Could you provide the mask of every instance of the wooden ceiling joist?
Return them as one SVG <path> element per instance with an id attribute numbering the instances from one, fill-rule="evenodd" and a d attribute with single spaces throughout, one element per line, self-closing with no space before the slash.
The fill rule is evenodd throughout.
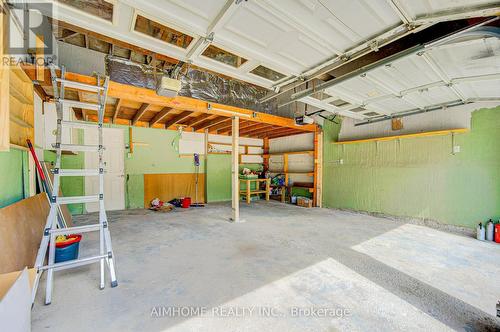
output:
<path id="1" fill-rule="evenodd" d="M 214 119 L 205 121 L 193 127 L 194 132 L 195 131 L 211 127 L 212 126 L 219 124 L 226 121 L 227 119 L 227 117 L 220 116 Z"/>
<path id="2" fill-rule="evenodd" d="M 118 118 L 119 113 L 122 103 L 122 99 L 117 99 L 115 106 L 115 109 L 113 115 L 112 122 L 115 123 L 117 118 Z"/>
<path id="3" fill-rule="evenodd" d="M 134 116 L 131 123 L 132 125 L 133 126 L 137 124 L 137 123 L 140 119 L 143 116 L 150 106 L 150 104 L 144 103 L 143 103 Z"/>
<path id="4" fill-rule="evenodd" d="M 270 139 L 282 137 L 287 136 L 291 136 L 305 133 L 303 132 L 298 131 L 294 130 L 290 130 L 292 131 L 283 131 L 269 134 L 262 137 L 266 137 Z"/>
<path id="5" fill-rule="evenodd" d="M 284 133 L 311 132 L 316 131 L 316 125 L 297 126 L 293 119 L 280 117 L 270 114 L 257 112 L 247 109 L 215 103 L 211 103 L 201 100 L 182 96 L 172 97 L 159 96 L 156 91 L 110 81 L 108 87 L 108 94 L 109 100 L 115 99 L 117 103 L 111 101 L 106 107 L 106 114 L 107 120 L 119 124 L 131 124 L 143 127 L 168 128 L 174 125 L 179 124 L 200 130 L 208 127 L 211 132 L 215 131 L 219 134 L 231 134 L 231 118 L 236 115 L 240 115 L 241 122 L 240 127 L 241 136 L 251 134 L 253 138 L 263 133 L 275 135 L 281 133 L 280 129 L 290 129 Z M 94 77 L 67 72 L 65 78 L 72 81 L 92 85 L 96 85 L 96 78 Z M 50 98 L 52 85 L 50 71 L 45 68 L 43 80 L 38 82 Z M 31 80 L 36 80 L 36 66 L 23 63 L 22 67 Z M 151 118 L 144 116 L 148 111 L 147 105 L 151 105 L 151 110 L 162 109 Z M 68 95 L 73 94 L 74 99 L 80 89 L 67 86 Z M 83 90 L 86 100 L 94 100 L 96 95 Z M 94 119 L 94 111 L 87 112 L 88 119 Z M 138 111 L 134 112 L 133 108 L 135 104 L 135 108 L 140 107 Z M 148 119 L 148 121 L 141 120 L 141 116 Z M 166 124 L 161 124 L 166 118 Z M 59 76 L 60 71 L 56 71 Z"/>
<path id="6" fill-rule="evenodd" d="M 255 135 L 261 132 L 270 130 L 271 128 L 275 127 L 274 125 L 270 124 L 266 125 L 260 125 L 254 128 L 252 128 L 244 130 L 240 130 L 240 136 Z"/>
<path id="7" fill-rule="evenodd" d="M 204 121 L 213 116 L 214 115 L 208 114 L 202 114 L 189 120 L 184 123 L 187 127 L 191 127 L 199 123 Z"/>
<path id="8" fill-rule="evenodd" d="M 149 123 L 150 128 L 151 127 L 166 117 L 172 109 L 173 108 L 165 107 L 157 113 L 151 120 Z"/>
<path id="9" fill-rule="evenodd" d="M 232 126 L 231 118 L 226 118 L 225 121 L 222 122 L 216 125 L 212 126 L 211 126 L 209 130 L 214 132 L 218 132 L 219 131 L 227 128 L 231 128 Z"/>
<path id="10" fill-rule="evenodd" d="M 167 121 L 165 124 L 165 128 L 169 128 L 169 127 L 178 123 L 189 117 L 190 117 L 191 113 L 190 111 L 183 111 L 182 113 L 175 115 L 172 119 L 168 120 Z"/>

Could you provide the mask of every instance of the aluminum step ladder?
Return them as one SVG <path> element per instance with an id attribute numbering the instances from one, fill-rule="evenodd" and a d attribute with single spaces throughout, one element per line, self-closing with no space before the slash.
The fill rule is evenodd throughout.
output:
<path id="1" fill-rule="evenodd" d="M 34 303 L 37 288 L 43 271 L 47 271 L 46 291 L 45 305 L 51 303 L 54 275 L 54 271 L 62 270 L 93 263 L 100 262 L 100 290 L 105 287 L 105 261 L 107 264 L 112 288 L 117 286 L 110 232 L 104 202 L 104 188 L 103 135 L 102 131 L 109 80 L 109 77 L 102 78 L 98 74 L 96 86 L 65 80 L 65 68 L 61 67 L 61 78 L 57 77 L 55 66 L 51 66 L 51 75 L 57 114 L 57 122 L 56 143 L 52 145 L 56 151 L 56 159 L 53 171 L 54 177 L 52 195 L 50 199 L 50 210 L 46 223 L 42 239 L 35 262 L 36 276 L 32 298 Z M 55 263 L 55 240 L 58 235 L 78 234 L 93 231 L 99 231 L 100 237 L 100 248 L 99 255 L 63 262 Z M 62 228 L 57 228 L 57 213 L 60 205 L 65 204 L 99 202 L 99 223 L 90 225 Z M 99 194 L 84 196 L 59 197 L 60 179 L 64 176 L 99 176 Z M 99 169 L 61 169 L 61 160 L 62 150 L 81 151 L 88 153 L 98 153 Z M 62 129 L 67 127 L 74 128 L 97 128 L 98 134 L 98 145 L 78 145 L 62 143 Z M 97 110 L 98 114 L 98 120 L 97 124 L 80 121 L 70 121 L 63 119 L 63 106 L 78 107 Z M 97 104 L 80 102 L 64 99 L 65 86 L 97 93 Z M 49 253 L 48 262 L 45 266 L 47 248 Z"/>

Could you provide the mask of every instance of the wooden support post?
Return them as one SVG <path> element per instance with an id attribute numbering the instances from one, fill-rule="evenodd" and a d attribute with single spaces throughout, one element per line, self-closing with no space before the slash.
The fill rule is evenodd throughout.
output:
<path id="1" fill-rule="evenodd" d="M 265 155 L 269 154 L 269 138 L 265 137 L 263 140 L 263 154 Z M 267 172 L 269 168 L 269 158 L 263 158 L 264 172 Z"/>
<path id="2" fill-rule="evenodd" d="M 239 157 L 239 117 L 235 115 L 232 119 L 232 221 L 236 223 L 236 222 L 240 222 L 239 207 L 240 194 L 239 185 L 239 163 L 238 165 Z"/>
<path id="3" fill-rule="evenodd" d="M 247 204 L 250 204 L 251 202 L 251 184 L 250 180 L 246 180 L 246 200 Z"/>
<path id="4" fill-rule="evenodd" d="M 320 149 L 321 141 L 320 143 L 321 137 L 321 132 L 318 128 L 314 134 L 314 152 L 313 157 L 314 161 L 313 186 L 314 187 L 313 192 L 313 206 L 318 208 L 321 204 L 320 193 L 320 184 L 321 160 L 321 153 Z"/>
<path id="5" fill-rule="evenodd" d="M 266 180 L 266 201 L 269 201 L 270 199 L 270 181 L 271 179 L 269 178 L 267 179 Z"/>
<path id="6" fill-rule="evenodd" d="M 285 174 L 285 186 L 287 186 L 288 188 L 289 183 L 288 164 L 288 155 L 289 154 L 285 153 L 283 155 L 283 171 Z"/>

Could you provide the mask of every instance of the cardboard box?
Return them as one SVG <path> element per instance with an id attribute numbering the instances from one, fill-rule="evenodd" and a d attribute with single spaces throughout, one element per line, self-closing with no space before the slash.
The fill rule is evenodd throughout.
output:
<path id="1" fill-rule="evenodd" d="M 312 208 L 312 200 L 308 198 L 304 197 L 297 197 L 297 205 L 299 206 L 308 208 Z"/>

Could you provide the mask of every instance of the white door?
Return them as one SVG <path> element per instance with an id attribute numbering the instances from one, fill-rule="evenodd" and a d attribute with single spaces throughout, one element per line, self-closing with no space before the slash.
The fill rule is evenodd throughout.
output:
<path id="1" fill-rule="evenodd" d="M 110 128 L 103 128 L 103 144 L 105 148 L 103 153 L 104 171 L 105 169 L 104 180 L 104 201 L 106 210 L 120 210 L 125 209 L 124 180 L 124 138 L 122 129 Z M 99 190 L 99 178 L 96 176 L 87 176 L 85 179 L 85 189 L 86 195 L 91 195 L 98 194 Z M 98 139 L 97 129 L 85 129 L 84 136 L 84 145 L 98 145 Z M 98 153 L 85 152 L 85 168 L 98 168 Z M 98 203 L 87 203 L 86 208 L 87 212 L 93 212 L 98 211 Z"/>

